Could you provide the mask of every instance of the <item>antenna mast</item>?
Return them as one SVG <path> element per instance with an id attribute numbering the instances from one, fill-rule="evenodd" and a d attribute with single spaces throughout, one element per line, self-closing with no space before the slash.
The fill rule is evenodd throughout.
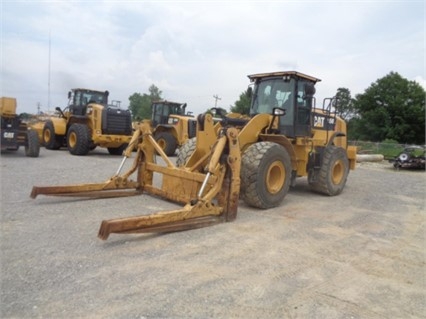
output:
<path id="1" fill-rule="evenodd" d="M 49 29 L 49 45 L 48 62 L 48 99 L 47 103 L 48 111 L 50 111 L 50 81 L 51 63 L 51 32 Z"/>

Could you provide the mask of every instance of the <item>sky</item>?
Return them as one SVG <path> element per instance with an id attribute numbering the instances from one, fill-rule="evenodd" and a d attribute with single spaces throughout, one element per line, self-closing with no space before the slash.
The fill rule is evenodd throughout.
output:
<path id="1" fill-rule="evenodd" d="M 198 114 L 214 106 L 229 109 L 250 84 L 248 74 L 281 71 L 297 71 L 322 79 L 316 86 L 317 105 L 325 98 L 335 95 L 338 88 L 348 88 L 353 97 L 364 92 L 373 83 L 392 72 L 396 72 L 406 79 L 416 81 L 426 89 L 425 58 L 425 0 L 379 1 L 200 1 L 37 1 L 1 0 L 1 14 L 1 96 L 16 97 L 18 104 L 18 113 L 37 113 L 38 109 L 52 112 L 56 106 L 63 108 L 68 104 L 67 94 L 71 88 L 85 88 L 110 91 L 110 100 L 121 101 L 121 108 L 128 108 L 130 95 L 149 93 L 149 86 L 154 85 L 162 91 L 162 99 L 189 104 L 186 110 Z"/>

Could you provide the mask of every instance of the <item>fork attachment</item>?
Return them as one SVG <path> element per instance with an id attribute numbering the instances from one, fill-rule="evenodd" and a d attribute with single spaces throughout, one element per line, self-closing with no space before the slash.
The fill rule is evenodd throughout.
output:
<path id="1" fill-rule="evenodd" d="M 169 232 L 193 229 L 207 226 L 221 222 L 223 209 L 219 207 L 214 206 L 209 202 L 204 203 L 199 202 L 194 205 L 185 205 L 182 209 L 165 212 L 156 213 L 151 215 L 121 218 L 102 221 L 98 236 L 101 239 L 106 240 L 111 233 L 136 233 L 159 232 Z"/>
<path id="2" fill-rule="evenodd" d="M 112 233 L 135 233 L 158 232 L 171 232 L 198 228 L 208 226 L 222 222 L 235 220 L 237 213 L 240 184 L 240 168 L 241 162 L 239 146 L 237 138 L 238 134 L 235 127 L 221 130 L 219 139 L 213 148 L 207 167 L 206 174 L 183 168 L 162 168 L 163 180 L 163 189 L 156 189 L 151 186 L 145 188 L 149 193 L 160 195 L 168 199 L 186 202 L 185 206 L 181 209 L 153 214 L 107 220 L 102 221 L 99 231 L 98 237 L 104 240 Z M 175 195 L 177 189 L 188 189 L 196 192 L 189 192 L 187 197 Z M 198 162 L 202 167 L 202 161 Z"/>
<path id="3" fill-rule="evenodd" d="M 215 126 L 211 115 L 205 114 L 197 118 L 197 147 L 183 167 L 177 167 L 167 156 L 153 138 L 151 130 L 147 123 L 141 123 L 124 154 L 125 156 L 116 174 L 107 181 L 103 183 L 40 187 L 34 186 L 31 193 L 31 199 L 38 195 L 67 196 L 103 197 L 127 196 L 145 193 L 163 198 L 178 203 L 185 204 L 182 209 L 148 215 L 106 220 L 102 222 L 98 235 L 102 239 L 107 239 L 110 233 L 169 232 L 197 228 L 235 219 L 237 214 L 240 185 L 240 177 L 241 157 L 238 138 L 238 130 L 232 127 L 222 128 Z M 119 175 L 125 161 L 131 154 L 137 143 L 137 150 L 136 156 L 131 167 L 125 174 Z M 161 186 L 154 185 L 154 173 L 161 177 Z M 160 155 L 166 166 L 157 164 L 156 154 Z M 136 181 L 129 178 L 135 172 L 137 176 Z"/>
<path id="4" fill-rule="evenodd" d="M 141 183 L 129 179 L 129 176 L 135 172 L 140 164 L 140 152 L 138 149 L 136 158 L 131 168 L 126 173 L 121 176 L 119 174 L 123 166 L 126 159 L 131 156 L 132 152 L 136 147 L 140 140 L 143 134 L 149 134 L 150 130 L 148 125 L 143 124 L 133 135 L 128 147 L 127 148 L 124 153 L 124 157 L 117 172 L 108 180 L 102 183 L 79 184 L 75 185 L 49 186 L 33 186 L 30 197 L 34 199 L 39 195 L 56 196 L 63 196 L 86 197 L 97 198 L 116 197 L 137 195 L 142 193 Z"/>

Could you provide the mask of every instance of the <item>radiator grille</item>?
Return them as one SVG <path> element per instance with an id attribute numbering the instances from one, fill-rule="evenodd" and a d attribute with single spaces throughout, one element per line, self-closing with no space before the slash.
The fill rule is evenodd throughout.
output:
<path id="1" fill-rule="evenodd" d="M 124 110 L 112 108 L 107 108 L 103 111 L 102 118 L 102 134 L 121 135 L 132 135 L 132 130 L 131 115 L 129 110 Z"/>

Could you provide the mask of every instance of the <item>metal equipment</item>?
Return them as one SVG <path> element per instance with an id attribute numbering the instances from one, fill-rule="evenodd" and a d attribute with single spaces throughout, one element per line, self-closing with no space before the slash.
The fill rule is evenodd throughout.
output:
<path id="1" fill-rule="evenodd" d="M 5 97 L 0 97 L 1 137 L 1 149 L 2 151 L 6 150 L 17 151 L 21 145 L 25 147 L 25 155 L 28 157 L 38 157 L 39 155 L 40 145 L 36 131 L 29 129 L 27 124 L 21 120 L 21 117 L 16 114 L 17 103 L 15 98 Z"/>
<path id="2" fill-rule="evenodd" d="M 125 152 L 123 161 L 115 175 L 104 183 L 66 186 L 33 187 L 31 198 L 41 195 L 82 196 L 97 197 L 122 196 L 146 193 L 184 204 L 182 209 L 154 214 L 102 221 L 98 236 L 106 240 L 111 233 L 167 232 L 202 227 L 225 221 L 231 221 L 236 218 L 239 199 L 243 199 L 250 206 L 265 209 L 280 205 L 291 185 L 295 185 L 296 177 L 306 176 L 313 191 L 332 196 L 342 192 L 350 169 L 355 169 L 356 148 L 346 144 L 346 124 L 332 109 L 335 99 L 326 99 L 322 108 L 315 108 L 315 85 L 320 79 L 292 71 L 249 75 L 249 79 L 254 83 L 254 93 L 251 105 L 251 119 L 225 118 L 216 125 L 211 114 L 202 114 L 197 117 L 196 139 L 190 139 L 179 153 L 178 165 L 174 164 L 155 140 L 147 123 L 142 123 L 135 132 Z M 119 175 L 125 160 L 131 155 L 134 148 L 138 149 L 132 166 L 126 173 Z M 154 173 L 161 174 L 162 178 L 160 187 L 152 182 Z M 167 165 L 161 166 L 155 161 L 156 154 L 160 155 Z M 136 172 L 136 180 L 129 179 Z"/>
<path id="3" fill-rule="evenodd" d="M 426 146 L 408 146 L 400 153 L 394 159 L 390 159 L 389 162 L 393 164 L 394 168 L 398 170 L 401 168 L 405 168 L 420 169 L 425 170 L 426 156 Z"/>

